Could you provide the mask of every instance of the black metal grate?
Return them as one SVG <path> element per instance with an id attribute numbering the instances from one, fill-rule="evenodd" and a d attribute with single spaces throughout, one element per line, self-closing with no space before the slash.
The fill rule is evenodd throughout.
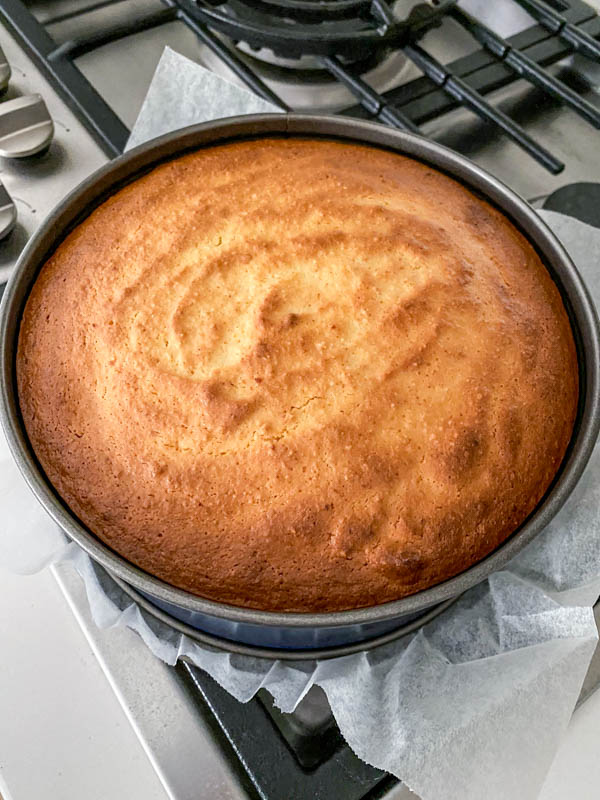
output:
<path id="1" fill-rule="evenodd" d="M 21 0 L 1 0 L 0 16 L 111 157 L 123 152 L 128 136 L 128 129 L 76 66 L 75 58 L 118 39 L 177 20 L 192 30 L 252 91 L 283 110 L 291 110 L 238 54 L 232 43 L 242 41 L 255 48 L 267 47 L 289 59 L 309 54 L 320 60 L 321 66 L 355 95 L 358 104 L 342 113 L 371 118 L 402 129 L 419 132 L 419 124 L 462 105 L 482 119 L 495 125 L 554 175 L 565 167 L 561 161 L 526 133 L 522 127 L 484 98 L 488 93 L 521 77 L 565 104 L 596 128 L 600 128 L 600 112 L 543 68 L 574 52 L 600 62 L 600 16 L 582 1 L 513 0 L 529 12 L 539 23 L 506 41 L 457 6 L 457 0 L 416 4 L 406 18 L 396 18 L 387 0 L 179 0 L 160 0 L 165 8 L 58 45 Z M 391 49 L 400 49 L 422 71 L 423 77 L 380 95 L 360 77 L 364 62 Z M 479 52 L 448 65 L 441 64 L 419 44 L 421 37 L 448 16 L 452 17 L 483 47 Z M 93 7 L 110 5 L 121 0 L 104 0 Z"/>
<path id="2" fill-rule="evenodd" d="M 251 797 L 263 800 L 375 800 L 385 795 L 398 781 L 393 777 L 361 761 L 343 740 L 332 716 L 320 713 L 316 716 L 297 714 L 283 714 L 275 709 L 269 695 L 263 689 L 248 703 L 239 703 L 203 671 L 180 662 L 174 669 L 202 713 L 220 744 L 232 756 L 231 763 L 237 767 L 238 776 Z"/>

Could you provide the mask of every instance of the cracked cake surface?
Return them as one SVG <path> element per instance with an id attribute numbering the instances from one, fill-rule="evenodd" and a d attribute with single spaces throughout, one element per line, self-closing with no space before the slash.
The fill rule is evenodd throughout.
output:
<path id="1" fill-rule="evenodd" d="M 550 485 L 571 437 L 578 395 L 576 350 L 559 292 L 532 246 L 501 213 L 450 178 L 424 164 L 383 149 L 341 142 L 293 138 L 260 139 L 205 148 L 165 163 L 114 194 L 68 235 L 43 267 L 26 304 L 16 357 L 19 400 L 29 438 L 46 475 L 74 514 L 111 548 L 144 570 L 192 593 L 238 606 L 285 611 L 330 611 L 373 605 L 405 596 L 454 576 L 492 551 L 526 519 Z"/>

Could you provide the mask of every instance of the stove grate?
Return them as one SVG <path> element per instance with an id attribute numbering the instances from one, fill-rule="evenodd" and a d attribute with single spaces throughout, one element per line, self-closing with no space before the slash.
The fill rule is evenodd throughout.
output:
<path id="1" fill-rule="evenodd" d="M 574 50 L 589 58 L 596 60 L 600 60 L 600 44 L 586 32 L 571 24 L 568 19 L 560 14 L 550 6 L 540 0 L 515 0 L 520 5 L 551 33 L 556 35 Z M 565 5 L 559 2 L 559 6 Z"/>
<path id="2" fill-rule="evenodd" d="M 529 81 L 578 113 L 595 127 L 600 129 L 600 110 L 581 97 L 573 90 L 547 72 L 526 55 L 513 47 L 504 39 L 463 10 L 456 6 L 449 11 L 451 16 L 470 33 L 483 47 L 509 67 L 513 72 Z"/>
<path id="3" fill-rule="evenodd" d="M 416 4 L 407 17 L 398 20 L 385 0 L 163 0 L 164 9 L 133 17 L 130 21 L 58 45 L 22 0 L 1 0 L 0 16 L 111 157 L 122 153 L 130 131 L 75 65 L 77 57 L 117 40 L 177 20 L 188 26 L 251 90 L 283 111 L 292 110 L 236 52 L 233 44 L 241 40 L 253 48 L 267 47 L 292 59 L 308 53 L 319 59 L 322 67 L 354 94 L 358 104 L 341 113 L 372 118 L 401 129 L 418 132 L 420 124 L 462 105 L 486 121 L 495 125 L 551 173 L 558 174 L 565 165 L 484 96 L 516 79 L 524 79 L 570 107 L 596 128 L 600 127 L 600 112 L 543 68 L 574 52 L 600 62 L 600 17 L 585 2 L 552 0 L 550 5 L 539 0 L 514 0 L 531 14 L 537 23 L 522 33 L 505 40 L 458 7 L 455 0 Z M 423 77 L 384 93 L 376 92 L 361 76 L 356 66 L 375 52 L 398 48 L 423 72 Z M 448 65 L 441 64 L 418 43 L 425 33 L 447 17 L 452 17 L 482 45 L 482 50 Z M 91 8 L 124 1 L 103 0 Z"/>
<path id="4" fill-rule="evenodd" d="M 299 706 L 295 714 L 283 714 L 277 710 L 267 692 L 261 689 L 257 696 L 246 703 L 240 703 L 230 695 L 211 677 L 197 668 L 180 662 L 174 669 L 201 710 L 207 712 L 206 719 L 219 743 L 234 756 L 241 782 L 247 787 L 250 795 L 265 800 L 330 800 L 337 797 L 346 800 L 375 800 L 385 795 L 398 781 L 392 776 L 361 761 L 344 742 L 321 689 L 313 687 L 305 698 L 309 701 L 306 709 Z"/>

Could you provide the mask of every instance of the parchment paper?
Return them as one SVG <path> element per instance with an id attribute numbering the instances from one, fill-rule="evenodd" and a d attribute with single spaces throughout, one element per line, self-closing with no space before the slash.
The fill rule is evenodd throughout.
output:
<path id="1" fill-rule="evenodd" d="M 574 494 L 550 526 L 505 569 L 465 594 L 455 605 L 416 634 L 367 653 L 321 662 L 283 663 L 233 656 L 201 647 L 142 613 L 105 574 L 97 573 L 88 557 L 75 545 L 67 541 L 33 499 L 9 456 L 5 441 L 0 438 L 0 499 L 3 517 L 0 541 L 0 565 L 20 573 L 35 572 L 50 563 L 70 563 L 84 579 L 93 616 L 100 627 L 126 625 L 137 631 L 154 653 L 170 664 L 186 654 L 240 701 L 248 701 L 261 686 L 269 689 L 280 709 L 290 712 L 314 683 L 324 688 L 341 731 L 353 750 L 364 760 L 396 775 L 425 800 L 531 800 L 537 795 L 572 712 L 598 637 L 591 607 L 600 593 L 600 449 L 597 445 L 589 465 Z M 138 143 L 159 133 L 222 114 L 254 113 L 268 105 L 167 49 L 159 65 L 130 141 Z M 570 252 L 596 300 L 600 300 L 600 231 L 552 212 L 541 212 Z"/>

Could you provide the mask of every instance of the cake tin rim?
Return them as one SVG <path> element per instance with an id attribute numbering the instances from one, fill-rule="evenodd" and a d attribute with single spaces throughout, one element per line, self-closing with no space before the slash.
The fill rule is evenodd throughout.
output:
<path id="1" fill-rule="evenodd" d="M 368 638 L 354 641 L 342 645 L 322 646 L 311 648 L 270 647 L 263 645 L 252 645 L 223 637 L 198 629 L 160 609 L 124 580 L 113 575 L 109 575 L 116 585 L 134 601 L 146 613 L 154 619 L 167 625 L 201 645 L 243 656 L 273 660 L 298 661 L 326 660 L 354 654 L 389 644 L 413 633 L 436 618 L 450 608 L 459 600 L 461 595 L 453 596 L 438 604 L 427 609 L 418 617 L 402 623 L 391 631 Z M 193 663 L 186 655 L 180 659 Z"/>
<path id="2" fill-rule="evenodd" d="M 100 564 L 133 587 L 174 606 L 238 622 L 283 627 L 331 627 L 360 625 L 422 612 L 471 588 L 499 569 L 532 540 L 558 512 L 574 488 L 592 452 L 600 424 L 600 337 L 595 309 L 579 273 L 559 240 L 529 204 L 510 188 L 465 157 L 433 141 L 373 122 L 336 116 L 300 114 L 261 114 L 235 117 L 193 125 L 142 144 L 98 169 L 63 199 L 29 240 L 14 270 L 3 297 L 0 318 L 1 419 L 12 455 L 34 495 L 62 530 Z M 36 461 L 21 418 L 14 376 L 14 361 L 23 306 L 43 263 L 62 239 L 110 194 L 158 164 L 194 149 L 240 139 L 281 134 L 293 136 L 323 136 L 391 149 L 431 165 L 483 196 L 502 211 L 523 233 L 540 254 L 546 267 L 561 278 L 561 295 L 571 306 L 570 323 L 578 342 L 578 366 L 586 381 L 580 381 L 580 393 L 585 392 L 577 428 L 572 433 L 570 450 L 548 492 L 525 522 L 488 556 L 449 579 L 408 596 L 377 605 L 340 611 L 304 612 L 267 611 L 231 605 L 207 599 L 171 585 L 146 572 L 111 549 L 82 524 L 59 497 Z M 576 317 L 577 332 L 572 317 Z"/>

